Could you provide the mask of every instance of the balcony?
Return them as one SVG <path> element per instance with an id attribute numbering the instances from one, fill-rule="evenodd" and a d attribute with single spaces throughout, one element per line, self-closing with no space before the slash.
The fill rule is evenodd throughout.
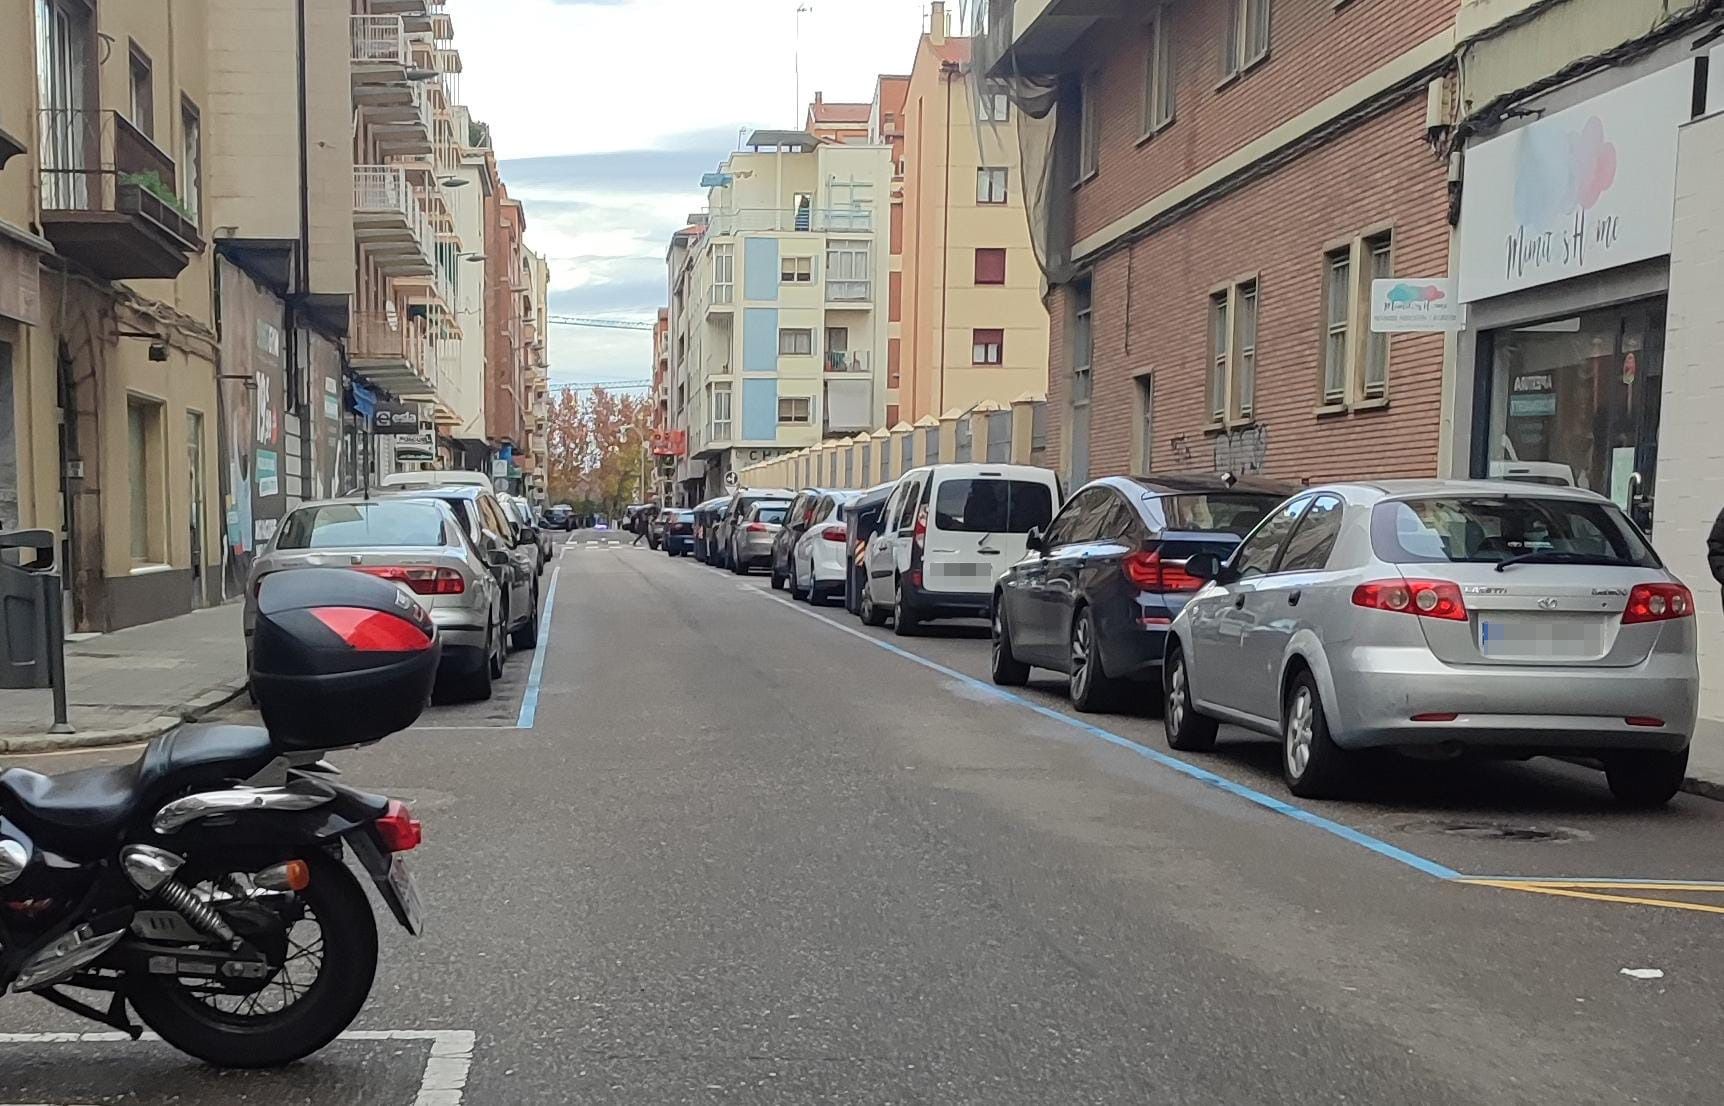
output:
<path id="1" fill-rule="evenodd" d="M 350 15 L 350 53 L 352 81 L 356 90 L 363 85 L 406 81 L 411 62 L 410 46 L 405 23 L 399 15 Z"/>
<path id="2" fill-rule="evenodd" d="M 403 398 L 429 398 L 434 396 L 437 365 L 428 328 L 391 310 L 384 312 L 354 313 L 350 322 L 349 355 L 354 370 L 376 384 Z"/>
<path id="3" fill-rule="evenodd" d="M 40 156 L 41 223 L 43 234 L 60 253 L 109 280 L 173 278 L 205 247 L 196 220 L 177 197 L 175 162 L 125 118 L 112 110 L 46 109 L 41 113 Z"/>
<path id="4" fill-rule="evenodd" d="M 824 356 L 823 372 L 830 374 L 858 374 L 867 375 L 870 371 L 870 361 L 868 353 L 864 351 L 827 351 Z"/>
<path id="5" fill-rule="evenodd" d="M 354 225 L 356 241 L 369 252 L 385 275 L 396 277 L 431 277 L 435 271 L 432 248 L 433 238 L 429 220 L 403 169 L 393 166 L 354 166 Z"/>
<path id="6" fill-rule="evenodd" d="M 857 279 L 835 278 L 829 275 L 825 283 L 826 291 L 826 300 L 829 304 L 840 305 L 852 309 L 866 309 L 872 307 L 872 282 L 865 278 Z"/>
<path id="7" fill-rule="evenodd" d="M 1060 73 L 1062 60 L 1099 21 L 1131 14 L 1142 6 L 1135 0 L 990 0 L 988 24 L 978 59 L 998 75 Z"/>
<path id="8" fill-rule="evenodd" d="M 426 158 L 436 150 L 433 111 L 425 81 L 414 81 L 403 85 L 406 95 L 403 101 L 362 100 L 356 95 L 356 102 L 363 102 L 367 108 L 367 117 L 378 153 L 383 157 L 409 159 Z"/>
<path id="9" fill-rule="evenodd" d="M 819 233 L 840 232 L 848 234 L 871 232 L 874 228 L 873 207 L 866 205 L 842 205 L 822 208 L 752 208 L 710 213 L 706 230 L 707 234 L 728 235 L 745 232 L 766 232 L 770 231 Z"/>

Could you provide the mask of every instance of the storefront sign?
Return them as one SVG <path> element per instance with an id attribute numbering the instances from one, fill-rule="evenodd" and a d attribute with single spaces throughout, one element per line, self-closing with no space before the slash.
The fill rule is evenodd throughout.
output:
<path id="1" fill-rule="evenodd" d="M 1376 333 L 1445 332 L 1463 330 L 1462 312 L 1454 280 L 1449 277 L 1425 280 L 1411 279 L 1376 280 L 1372 282 L 1372 307 L 1371 330 Z"/>
<path id="2" fill-rule="evenodd" d="M 258 496 L 271 496 L 279 493 L 278 456 L 275 451 L 259 449 L 255 454 L 255 488 Z"/>
<path id="3" fill-rule="evenodd" d="M 1467 150 L 1462 215 L 1460 223 L 1460 298 L 1467 303 L 1668 254 L 1671 246 L 1678 126 L 1690 116 L 1694 64 L 1685 61 Z"/>
<path id="4" fill-rule="evenodd" d="M 420 428 L 419 416 L 416 410 L 404 403 L 397 401 L 378 401 L 372 417 L 372 426 L 374 433 L 381 435 L 413 434 L 418 432 Z"/>
<path id="5" fill-rule="evenodd" d="M 434 433 L 430 430 L 397 435 L 392 438 L 395 458 L 399 461 L 411 460 L 418 461 L 436 460 Z"/>

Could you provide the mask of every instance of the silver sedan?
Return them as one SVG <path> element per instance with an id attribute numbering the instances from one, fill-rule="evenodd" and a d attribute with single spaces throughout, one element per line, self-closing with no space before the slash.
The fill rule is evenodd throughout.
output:
<path id="1" fill-rule="evenodd" d="M 1282 737 L 1284 777 L 1298 796 L 1329 796 L 1345 784 L 1358 749 L 1394 748 L 1426 757 L 1566 755 L 1602 761 L 1611 791 L 1626 805 L 1651 806 L 1667 802 L 1681 786 L 1696 718 L 1699 685 L 1693 595 L 1663 565 L 1640 532 L 1612 501 L 1578 489 L 1480 481 L 1394 481 L 1312 487 L 1265 520 L 1224 563 L 1208 553 L 1191 558 L 1186 571 L 1211 581 L 1175 619 L 1164 674 L 1166 736 L 1174 749 L 1208 749 L 1222 721 Z"/>

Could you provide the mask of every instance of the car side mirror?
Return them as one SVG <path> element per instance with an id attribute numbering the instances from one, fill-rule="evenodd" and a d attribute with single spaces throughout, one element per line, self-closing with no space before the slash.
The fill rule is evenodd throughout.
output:
<path id="1" fill-rule="evenodd" d="M 534 545 L 537 543 L 537 537 L 533 530 L 523 526 L 517 533 L 515 543 L 516 548 Z"/>
<path id="2" fill-rule="evenodd" d="M 511 563 L 509 551 L 501 548 L 490 548 L 485 555 L 485 561 L 490 567 L 500 569 L 508 568 Z"/>
<path id="3" fill-rule="evenodd" d="M 1028 550 L 1038 553 L 1046 553 L 1046 537 L 1041 527 L 1033 527 L 1026 536 L 1026 545 Z"/>
<path id="4" fill-rule="evenodd" d="M 1224 578 L 1227 574 L 1226 566 L 1217 554 L 1210 552 L 1200 552 L 1191 555 L 1186 562 L 1184 571 L 1189 575 L 1203 581 L 1228 582 Z"/>

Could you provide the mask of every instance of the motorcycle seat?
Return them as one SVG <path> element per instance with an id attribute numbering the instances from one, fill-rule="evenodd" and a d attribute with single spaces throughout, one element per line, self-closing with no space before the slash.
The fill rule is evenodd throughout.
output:
<path id="1" fill-rule="evenodd" d="M 279 755 L 262 727 L 212 724 L 181 726 L 153 740 L 139 759 L 129 764 L 76 770 L 51 776 L 20 768 L 0 770 L 0 812 L 34 838 L 40 848 L 78 858 L 93 856 L 113 842 L 140 815 L 182 792 L 248 778 Z"/>

